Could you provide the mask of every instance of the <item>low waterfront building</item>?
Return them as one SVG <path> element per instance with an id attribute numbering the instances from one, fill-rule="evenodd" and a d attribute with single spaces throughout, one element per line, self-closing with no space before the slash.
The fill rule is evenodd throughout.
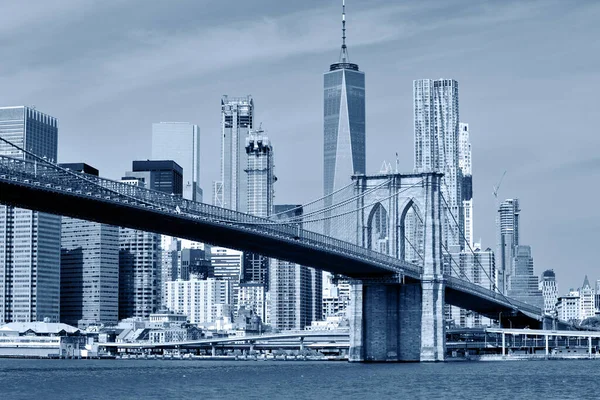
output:
<path id="1" fill-rule="evenodd" d="M 88 344 L 85 336 L 82 336 L 79 329 L 63 323 L 37 322 L 30 323 L 10 323 L 0 327 L 0 357 L 56 358 L 71 358 L 85 356 L 87 355 L 86 344 Z M 83 349 L 86 353 L 82 354 Z"/>

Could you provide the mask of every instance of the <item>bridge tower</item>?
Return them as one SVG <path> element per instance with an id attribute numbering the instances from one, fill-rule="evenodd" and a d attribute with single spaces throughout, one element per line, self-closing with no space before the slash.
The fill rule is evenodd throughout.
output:
<path id="1" fill-rule="evenodd" d="M 405 257 L 406 234 L 405 229 L 407 216 L 412 209 L 422 225 L 422 239 L 417 250 L 423 270 L 420 282 L 400 275 L 375 278 L 356 279 L 352 281 L 350 312 L 350 347 L 349 358 L 351 362 L 443 361 L 445 353 L 444 296 L 445 291 L 443 275 L 442 252 L 442 202 L 440 189 L 442 173 L 420 173 L 416 174 L 389 174 L 370 176 L 360 175 L 354 177 L 359 201 L 358 232 L 358 242 L 364 246 L 401 258 Z"/>

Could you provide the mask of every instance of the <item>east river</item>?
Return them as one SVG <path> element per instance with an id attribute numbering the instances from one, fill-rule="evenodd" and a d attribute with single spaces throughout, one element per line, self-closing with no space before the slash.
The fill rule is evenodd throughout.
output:
<path id="1" fill-rule="evenodd" d="M 141 360 L 40 360 L 0 359 L 0 399 L 230 399 L 391 399 L 596 399 L 600 398 L 600 361 L 587 360 L 563 361 L 461 362 L 428 364 L 352 364 L 345 362 L 261 361 L 183 361 Z"/>

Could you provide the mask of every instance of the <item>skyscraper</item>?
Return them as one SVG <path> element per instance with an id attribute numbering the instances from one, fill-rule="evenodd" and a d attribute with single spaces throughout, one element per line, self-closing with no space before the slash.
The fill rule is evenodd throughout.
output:
<path id="1" fill-rule="evenodd" d="M 462 175 L 462 202 L 464 221 L 465 248 L 473 248 L 473 196 L 472 173 L 472 167 L 471 146 L 469 125 L 466 123 L 459 123 L 459 165 Z"/>
<path id="2" fill-rule="evenodd" d="M 414 169 L 416 173 L 429 172 L 444 172 L 442 194 L 448 205 L 448 215 L 444 218 L 443 233 L 445 244 L 451 251 L 458 251 L 464 247 L 463 233 L 464 229 L 463 213 L 462 174 L 459 165 L 459 107 L 458 84 L 457 80 L 447 79 L 432 80 L 428 79 L 413 81 L 415 160 Z"/>
<path id="3" fill-rule="evenodd" d="M 512 298 L 531 304 L 544 309 L 544 299 L 538 283 L 538 277 L 534 275 L 534 262 L 531 253 L 531 246 L 519 245 L 514 248 L 513 270 L 508 281 L 508 286 L 507 295 Z"/>
<path id="4" fill-rule="evenodd" d="M 247 176 L 247 208 L 245 211 L 249 214 L 261 217 L 266 217 L 272 214 L 273 209 L 274 189 L 274 184 L 276 180 L 274 173 L 273 149 L 268 137 L 265 134 L 263 130 L 257 130 L 255 131 L 250 131 L 245 141 L 245 150 L 247 157 L 247 166 L 246 170 Z M 244 261 L 243 266 L 242 281 L 263 284 L 268 290 L 268 258 L 258 254 L 252 253 L 244 253 Z"/>
<path id="5" fill-rule="evenodd" d="M 60 251 L 61 217 L 54 215 L 8 206 L 0 205 L 0 323 L 41 321 L 47 318 L 51 321 L 58 322 L 60 315 Z M 25 106 L 0 108 L 0 136 L 16 145 L 51 161 L 57 161 L 58 122 L 55 118 Z M 0 154 L 20 159 L 30 159 L 30 156 L 1 141 Z"/>
<path id="6" fill-rule="evenodd" d="M 64 323 L 82 328 L 95 324 L 116 324 L 118 320 L 119 272 L 119 227 L 67 217 L 62 217 L 61 248 L 61 262 L 60 321 Z M 99 176 L 98 170 L 84 163 L 60 164 L 64 168 L 68 168 L 74 171 Z"/>
<path id="7" fill-rule="evenodd" d="M 254 103 L 251 96 L 239 98 L 225 96 L 221 100 L 221 138 L 222 142 L 221 165 L 221 176 L 220 191 L 214 193 L 220 197 L 213 200 L 213 204 L 218 204 L 225 208 L 242 212 L 246 212 L 247 190 L 247 185 L 245 173 L 246 163 L 245 138 L 253 128 L 254 112 Z"/>
<path id="8" fill-rule="evenodd" d="M 495 254 L 496 258 L 497 278 L 498 280 L 497 285 L 500 292 L 506 294 L 508 287 L 509 278 L 512 271 L 512 264 L 516 248 L 519 244 L 519 219 L 520 211 L 518 199 L 507 199 L 500 204 L 497 217 L 497 250 Z"/>
<path id="9" fill-rule="evenodd" d="M 200 130 L 198 126 L 187 122 L 161 122 L 152 124 L 152 159 L 157 160 L 173 160 L 183 168 L 183 196 L 185 199 L 202 202 L 203 198 L 203 192 L 200 186 Z"/>
<path id="10" fill-rule="evenodd" d="M 346 31 L 345 8 L 344 4 L 342 15 L 342 43 L 339 62 L 330 65 L 329 71 L 324 74 L 324 188 L 325 202 L 325 208 L 334 203 L 333 196 L 329 196 L 336 190 L 345 186 L 349 183 L 353 174 L 362 174 L 366 173 L 365 74 L 359 70 L 359 65 L 350 62 L 346 42 Z M 336 234 L 329 231 L 330 227 L 326 220 L 324 229 L 326 234 Z"/>
<path id="11" fill-rule="evenodd" d="M 302 330 L 314 320 L 320 320 L 322 316 L 322 271 L 312 268 L 281 260 L 271 259 L 269 268 L 270 290 L 270 324 L 280 330 Z M 302 216 L 302 206 L 294 205 L 275 205 L 275 215 L 282 220 L 296 219 Z"/>

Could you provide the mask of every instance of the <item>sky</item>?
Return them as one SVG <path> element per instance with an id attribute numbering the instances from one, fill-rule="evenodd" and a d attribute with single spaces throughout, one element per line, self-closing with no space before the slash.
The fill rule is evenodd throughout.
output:
<path id="1" fill-rule="evenodd" d="M 28 105 L 59 119 L 59 162 L 86 162 L 100 169 L 100 175 L 118 180 L 131 166 L 131 161 L 151 157 L 151 123 L 162 121 L 187 121 L 201 126 L 201 183 L 208 201 L 211 196 L 211 182 L 220 178 L 220 97 L 253 95 L 257 118 L 273 142 L 277 176 L 276 203 L 305 203 L 322 195 L 323 158 L 322 75 L 338 59 L 341 42 L 341 0 L 278 1 L 264 0 L 218 2 L 199 0 L 52 0 L 0 0 L 0 46 L 3 56 L 0 65 L 0 106 Z M 600 172 L 598 93 L 600 89 L 600 2 L 549 0 L 407 0 L 400 2 L 372 0 L 347 0 L 347 31 L 350 59 L 366 73 L 367 131 L 367 173 L 379 172 L 383 160 L 393 163 L 398 152 L 401 171 L 413 171 L 412 80 L 426 78 L 458 79 L 461 121 L 470 124 L 473 160 L 475 238 L 494 250 L 496 240 L 494 187 L 506 170 L 498 199 L 519 198 L 521 205 L 521 244 L 531 244 L 537 273 L 554 268 L 561 294 L 580 286 L 586 273 L 592 282 L 600 278 L 597 246 L 600 230 L 599 184 Z"/>

